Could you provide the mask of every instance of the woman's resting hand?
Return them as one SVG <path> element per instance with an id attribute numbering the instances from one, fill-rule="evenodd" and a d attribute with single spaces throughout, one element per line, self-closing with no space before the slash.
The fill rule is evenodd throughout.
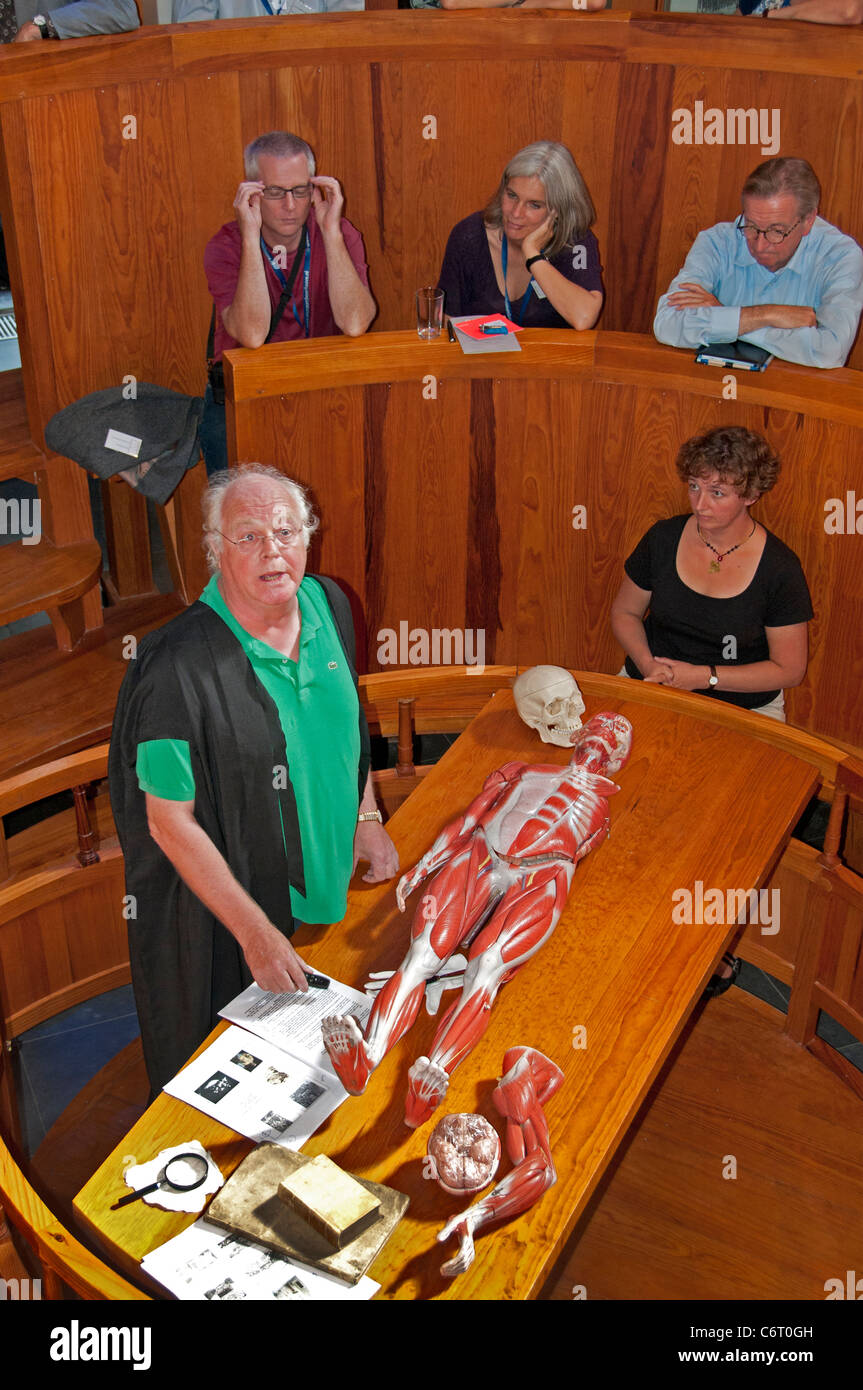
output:
<path id="1" fill-rule="evenodd" d="M 673 685 L 674 681 L 673 663 L 667 659 L 652 658 L 642 673 L 645 682 Z"/>
<path id="2" fill-rule="evenodd" d="M 649 676 L 645 675 L 644 679 L 656 683 L 666 684 L 678 689 L 690 691 L 707 689 L 710 675 L 709 667 L 702 665 L 696 665 L 668 658 L 655 659 L 655 665 L 661 668 L 668 673 L 665 677 L 655 675 Z"/>

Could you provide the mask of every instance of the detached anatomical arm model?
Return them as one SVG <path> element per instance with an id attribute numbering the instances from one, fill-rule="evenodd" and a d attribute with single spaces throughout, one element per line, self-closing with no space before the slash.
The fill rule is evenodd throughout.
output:
<path id="1" fill-rule="evenodd" d="M 564 1081 L 564 1073 L 543 1054 L 533 1048 L 520 1046 L 508 1049 L 503 1062 L 505 1073 L 493 1094 L 494 1105 L 507 1121 L 506 1146 L 509 1157 L 516 1166 L 490 1193 L 464 1212 L 452 1218 L 438 1234 L 437 1241 L 444 1241 L 454 1234 L 460 1239 L 459 1253 L 441 1267 L 441 1273 L 449 1278 L 465 1272 L 474 1260 L 474 1233 L 484 1226 L 528 1209 L 555 1182 L 557 1177 L 550 1150 L 548 1127 L 543 1107 Z"/>

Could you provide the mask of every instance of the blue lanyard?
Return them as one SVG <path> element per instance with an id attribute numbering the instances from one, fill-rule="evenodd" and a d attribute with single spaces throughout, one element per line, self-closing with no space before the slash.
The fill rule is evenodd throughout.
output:
<path id="1" fill-rule="evenodd" d="M 305 249 L 303 275 L 303 316 L 301 320 L 292 297 L 291 306 L 296 323 L 303 329 L 305 338 L 310 337 L 310 296 L 309 292 L 310 270 L 310 239 L 305 227 L 303 233 L 305 240 Z M 261 248 L 267 259 L 283 290 L 287 288 L 287 280 L 282 270 L 275 261 L 261 234 Z"/>
<path id="2" fill-rule="evenodd" d="M 520 304 L 518 316 L 514 318 L 506 286 L 508 255 L 508 245 L 505 233 L 502 239 L 501 257 L 504 286 L 504 294 L 506 314 L 508 318 L 521 325 L 523 317 L 528 301 L 533 290 L 533 277 L 530 278 L 529 284 Z"/>

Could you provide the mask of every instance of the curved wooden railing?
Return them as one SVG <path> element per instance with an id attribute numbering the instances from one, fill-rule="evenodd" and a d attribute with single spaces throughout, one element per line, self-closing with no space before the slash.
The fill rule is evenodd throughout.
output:
<path id="1" fill-rule="evenodd" d="M 610 611 L 626 558 L 651 523 L 690 508 L 673 462 L 683 441 L 716 425 L 743 425 L 763 435 L 783 459 L 778 485 L 758 502 L 757 517 L 795 551 L 809 580 L 816 617 L 809 627 L 810 659 L 804 683 L 786 695 L 789 722 L 814 734 L 856 746 L 863 735 L 855 673 L 863 664 L 863 541 L 855 520 L 863 444 L 863 377 L 847 369 L 824 372 L 776 362 L 763 374 L 730 374 L 737 398 L 727 399 L 729 373 L 696 365 L 690 355 L 638 334 L 528 330 L 519 336 L 520 352 L 467 356 L 444 339 L 426 344 L 410 332 L 373 334 L 360 339 L 321 339 L 226 354 L 229 444 L 232 458 L 273 462 L 310 488 L 323 523 L 310 557 L 310 568 L 336 577 L 356 597 L 359 645 L 370 671 L 411 661 L 407 641 L 394 653 L 382 647 L 382 634 L 420 631 L 482 634 L 486 664 L 549 663 L 591 671 L 617 671 L 623 654 L 611 630 Z M 189 556 L 200 551 L 198 506 L 180 526 L 180 547 Z M 286 448 L 286 439 L 304 442 L 296 452 Z"/>
<path id="2" fill-rule="evenodd" d="M 514 149 L 542 137 L 571 145 L 593 197 L 607 290 L 603 328 L 649 333 L 656 304 L 699 230 L 736 214 L 742 180 L 765 155 L 761 145 L 675 143 L 675 111 L 704 107 L 781 112 L 781 152 L 806 156 L 824 181 L 822 214 L 863 241 L 863 189 L 855 174 L 853 122 L 863 75 L 863 32 L 806 25 L 755 26 L 742 18 L 611 12 L 579 14 L 493 13 L 373 13 L 171 26 L 85 41 L 35 56 L 20 45 L 0 53 L 0 107 L 9 179 L 2 223 L 27 313 L 21 315 L 24 377 L 34 441 L 52 412 L 71 400 L 131 375 L 187 390 L 201 390 L 209 304 L 200 262 L 205 242 L 232 213 L 243 141 L 268 128 L 299 129 L 315 148 L 321 168 L 339 177 L 347 194 L 346 212 L 364 236 L 382 330 L 409 326 L 414 288 L 437 275 L 448 232 L 456 221 L 485 204 Z M 514 94 L 506 123 L 499 119 L 501 92 Z M 154 304 L 170 306 L 171 318 L 151 312 Z M 859 344 L 850 365 L 863 365 Z"/>

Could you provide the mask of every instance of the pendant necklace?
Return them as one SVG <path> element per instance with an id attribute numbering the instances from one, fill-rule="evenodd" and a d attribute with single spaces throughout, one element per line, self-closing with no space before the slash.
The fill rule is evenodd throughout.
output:
<path id="1" fill-rule="evenodd" d="M 700 530 L 700 526 L 696 522 L 696 528 L 699 538 L 713 554 L 716 558 L 712 559 L 709 565 L 709 572 L 720 573 L 721 562 L 725 557 L 738 549 L 750 539 L 755 531 L 757 523 L 753 521 L 752 531 L 740 542 L 736 545 L 723 552 L 718 551 L 702 534 Z"/>

